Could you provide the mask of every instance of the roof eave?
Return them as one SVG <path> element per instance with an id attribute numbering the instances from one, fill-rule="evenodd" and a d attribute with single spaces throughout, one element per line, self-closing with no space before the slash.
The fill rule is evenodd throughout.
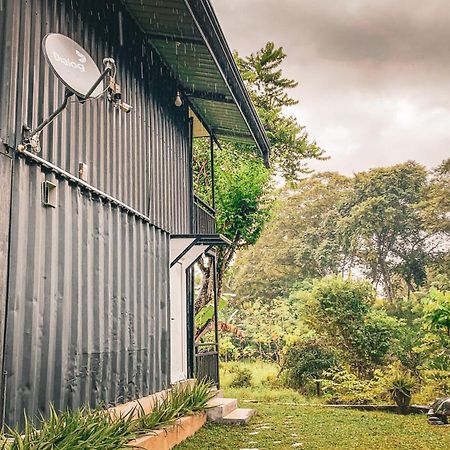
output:
<path id="1" fill-rule="evenodd" d="M 219 66 L 240 111 L 247 123 L 249 129 L 263 157 L 266 167 L 270 167 L 269 157 L 270 155 L 270 143 L 262 124 L 243 81 L 216 16 L 209 0 L 183 0 L 196 23 L 198 28 L 211 52 L 217 60 Z"/>

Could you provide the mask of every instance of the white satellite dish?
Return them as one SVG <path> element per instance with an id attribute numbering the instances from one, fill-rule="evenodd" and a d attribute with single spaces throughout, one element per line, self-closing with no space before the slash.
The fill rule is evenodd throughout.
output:
<path id="1" fill-rule="evenodd" d="M 116 66 L 113 58 L 103 58 L 103 72 L 101 72 L 89 54 L 78 44 L 68 37 L 57 33 L 50 33 L 45 36 L 42 43 L 44 56 L 55 75 L 66 87 L 63 101 L 60 106 L 56 109 L 42 122 L 34 130 L 24 124 L 23 137 L 23 143 L 18 145 L 17 150 L 23 153 L 29 146 L 36 153 L 40 151 L 39 136 L 42 130 L 54 120 L 67 106 L 69 97 L 76 95 L 81 103 L 92 98 L 97 98 L 107 91 L 103 87 L 103 81 L 108 75 L 108 100 L 112 102 L 114 106 L 124 112 L 128 112 L 133 108 L 121 99 L 120 86 L 115 82 Z"/>
<path id="2" fill-rule="evenodd" d="M 75 94 L 79 97 L 97 97 L 102 94 L 103 88 L 100 82 L 91 93 L 90 90 L 101 76 L 101 72 L 89 54 L 78 44 L 67 36 L 57 33 L 50 33 L 45 36 L 42 43 L 43 51 L 45 57 L 50 67 L 58 79 L 65 85 L 67 89 Z"/>

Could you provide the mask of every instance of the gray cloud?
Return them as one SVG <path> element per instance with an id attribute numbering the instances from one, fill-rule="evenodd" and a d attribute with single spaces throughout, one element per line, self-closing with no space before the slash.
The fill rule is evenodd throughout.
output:
<path id="1" fill-rule="evenodd" d="M 310 135 L 333 157 L 330 161 L 312 164 L 319 170 L 338 170 L 346 174 L 376 166 L 391 164 L 413 158 L 432 167 L 450 155 L 450 11 L 448 0 L 334 0 L 281 0 L 277 2 L 260 0 L 212 0 L 231 47 L 244 54 L 255 51 L 270 39 L 284 47 L 288 56 L 285 66 L 286 75 L 301 82 L 292 95 L 300 99 L 300 104 L 289 111 L 306 125 Z"/>

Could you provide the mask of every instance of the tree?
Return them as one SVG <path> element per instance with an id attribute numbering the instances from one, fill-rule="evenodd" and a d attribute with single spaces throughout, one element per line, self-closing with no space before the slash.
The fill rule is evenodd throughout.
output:
<path id="1" fill-rule="evenodd" d="M 434 247 L 430 239 L 434 232 L 427 229 L 420 211 L 427 186 L 427 173 L 424 167 L 413 161 L 385 168 L 378 168 L 355 175 L 353 192 L 341 212 L 342 218 L 339 224 L 340 232 L 350 242 L 351 252 L 356 256 L 361 267 L 376 286 L 382 284 L 387 298 L 392 301 L 396 295 L 392 277 L 397 274 L 406 284 L 408 293 L 423 285 L 426 280 L 426 265 L 433 253 Z"/>
<path id="2" fill-rule="evenodd" d="M 326 277 L 318 282 L 313 289 L 311 301 L 306 303 L 304 316 L 306 321 L 324 341 L 337 348 L 343 360 L 351 366 L 359 375 L 367 375 L 383 362 L 389 352 L 397 326 L 397 320 L 388 316 L 383 309 L 374 307 L 375 293 L 370 283 L 363 281 L 344 280 L 340 277 Z"/>
<path id="3" fill-rule="evenodd" d="M 216 216 L 217 230 L 232 242 L 231 246 L 217 250 L 217 281 L 218 295 L 221 296 L 224 273 L 228 268 L 237 249 L 253 244 L 257 241 L 269 214 L 269 202 L 267 196 L 270 184 L 270 171 L 264 167 L 261 159 L 255 156 L 244 152 L 239 152 L 232 144 L 226 144 L 216 153 L 216 166 L 217 170 L 216 187 Z M 203 276 L 200 290 L 195 305 L 195 312 L 197 313 L 210 302 L 212 294 L 212 272 L 208 261 L 200 260 L 198 264 Z"/>
<path id="4" fill-rule="evenodd" d="M 305 162 L 305 158 L 325 159 L 324 151 L 318 147 L 315 141 L 311 142 L 304 127 L 300 125 L 294 117 L 285 115 L 284 108 L 298 103 L 298 101 L 289 96 L 288 90 L 296 87 L 298 82 L 284 77 L 281 66 L 286 57 L 282 47 L 276 47 L 273 42 L 268 42 L 263 48 L 247 57 L 241 57 L 235 52 L 235 58 L 252 100 L 255 105 L 271 143 L 271 161 L 280 174 L 287 180 L 297 180 L 307 169 Z"/>
<path id="5" fill-rule="evenodd" d="M 220 295 L 222 287 L 224 274 L 234 257 L 236 251 L 256 242 L 268 217 L 267 198 L 270 178 L 273 173 L 264 168 L 260 159 L 256 157 L 253 146 L 241 144 L 224 144 L 216 153 L 215 167 L 217 231 L 228 237 L 232 242 L 230 248 L 218 250 L 218 289 Z M 273 168 L 288 179 L 295 179 L 306 170 L 304 163 L 305 158 L 323 158 L 323 152 L 314 142 L 310 142 L 304 129 L 294 118 L 285 115 L 283 108 L 297 103 L 286 94 L 288 89 L 296 86 L 296 82 L 283 77 L 280 67 L 286 56 L 282 48 L 276 48 L 273 43 L 269 43 L 255 54 L 242 58 L 235 54 L 236 60 L 271 143 Z M 199 266 L 203 274 L 202 285 L 196 300 L 196 312 L 210 302 L 212 294 L 212 273 L 210 265 L 207 261 L 200 261 Z M 195 189 L 207 196 L 204 182 L 208 180 L 204 169 L 207 165 L 207 153 L 200 143 L 199 149 L 195 151 L 197 158 L 195 166 L 199 172 L 194 178 L 197 182 Z"/>
<path id="6" fill-rule="evenodd" d="M 351 187 L 351 179 L 334 173 L 320 173 L 312 176 L 286 188 L 279 194 L 270 219 L 256 244 L 240 252 L 231 274 L 230 287 L 236 292 L 238 301 L 249 301 L 254 297 L 268 302 L 277 297 L 287 297 L 295 284 L 302 280 L 334 274 L 346 275 L 352 267 L 352 260 L 338 234 L 337 223 L 340 218 L 339 206 L 345 199 Z"/>
<path id="7" fill-rule="evenodd" d="M 431 174 L 422 166 L 413 161 L 389 167 L 373 169 L 348 178 L 332 173 L 317 174 L 289 186 L 279 194 L 279 200 L 275 204 L 272 215 L 256 245 L 240 252 L 231 277 L 230 285 L 242 301 L 258 298 L 268 300 L 287 295 L 298 281 L 335 274 L 346 276 L 352 274 L 365 275 L 379 292 L 383 291 L 393 306 L 397 307 L 393 300 L 404 294 L 408 295 L 430 282 L 442 289 L 450 285 L 450 206 L 450 174 L 446 168 L 450 163 L 445 162 Z"/>
<path id="8" fill-rule="evenodd" d="M 426 228 L 432 237 L 435 245 L 434 257 L 432 261 L 428 266 L 428 277 L 430 285 L 440 289 L 450 290 L 450 158 L 442 162 L 432 173 L 431 179 L 425 192 L 425 197 L 421 204 L 420 214 Z"/>

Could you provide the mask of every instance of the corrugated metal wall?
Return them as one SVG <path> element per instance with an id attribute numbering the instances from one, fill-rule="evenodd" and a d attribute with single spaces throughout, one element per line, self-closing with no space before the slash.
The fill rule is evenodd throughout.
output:
<path id="1" fill-rule="evenodd" d="M 82 105 L 73 102 L 41 135 L 42 158 L 77 176 L 79 161 L 88 164 L 88 183 L 133 208 L 148 219 L 132 214 L 65 178 L 57 178 L 58 208 L 44 207 L 41 202 L 41 183 L 46 175 L 54 179 L 54 173 L 26 159 L 15 157 L 13 163 L 12 208 L 4 365 L 6 372 L 6 421 L 10 424 L 20 423 L 24 408 L 31 414 L 47 410 L 50 401 L 59 408 L 103 401 L 115 403 L 163 389 L 170 380 L 169 305 L 169 233 L 190 233 L 191 210 L 189 121 L 186 106 L 177 109 L 173 103 L 177 85 L 119 1 L 66 0 L 0 0 L 0 137 L 11 150 L 21 141 L 21 128 L 24 123 L 35 126 L 53 110 L 62 99 L 63 87 L 51 74 L 41 53 L 41 40 L 47 32 L 60 32 L 73 38 L 87 49 L 99 64 L 106 55 L 115 58 L 119 68 L 117 81 L 121 84 L 125 101 L 135 106 L 133 112 L 126 115 L 115 110 L 103 99 Z"/>
<path id="2" fill-rule="evenodd" d="M 190 147 L 187 106 L 175 107 L 174 102 L 177 84 L 120 2 L 116 0 L 95 1 L 89 0 L 0 0 L 0 25 L 1 87 L 3 94 L 0 103 L 0 135 L 12 148 L 22 141 L 21 131 L 24 124 L 34 127 L 50 114 L 63 99 L 64 87 L 51 73 L 41 50 L 42 37 L 49 32 L 60 32 L 74 39 L 88 50 L 100 67 L 105 56 L 113 57 L 118 65 L 117 81 L 122 87 L 124 100 L 135 108 L 126 114 L 115 109 L 104 98 L 81 105 L 76 100 L 41 134 L 42 157 L 77 176 L 79 161 L 88 164 L 89 183 L 149 216 L 154 224 L 173 233 L 187 233 L 190 219 L 189 178 Z"/>
<path id="3" fill-rule="evenodd" d="M 32 414 L 38 411 L 48 411 L 48 402 L 53 402 L 57 408 L 76 407 L 82 404 L 114 403 L 137 398 L 162 389 L 169 384 L 169 329 L 168 280 L 161 268 L 169 266 L 169 235 L 106 201 L 97 198 L 64 179 L 56 179 L 52 173 L 44 173 L 39 165 L 30 165 L 20 158 L 16 163 L 13 190 L 13 226 L 11 240 L 11 266 L 5 354 L 7 424 L 19 423 L 24 410 Z M 41 183 L 47 177 L 57 184 L 58 208 L 43 207 L 41 201 Z"/>

